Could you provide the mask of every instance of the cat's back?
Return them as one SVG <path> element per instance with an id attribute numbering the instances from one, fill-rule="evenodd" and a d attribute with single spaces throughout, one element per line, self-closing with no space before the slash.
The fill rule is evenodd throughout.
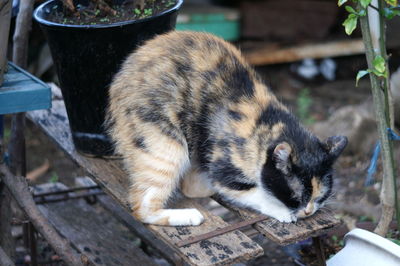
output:
<path id="1" fill-rule="evenodd" d="M 190 152 L 198 149 L 214 128 L 219 127 L 215 121 L 222 121 L 229 108 L 232 119 L 237 120 L 249 121 L 249 127 L 254 124 L 262 109 L 273 99 L 272 95 L 257 77 L 256 73 L 245 61 L 238 50 L 232 45 L 219 38 L 207 33 L 183 32 L 171 32 L 156 37 L 146 43 L 129 56 L 116 76 L 110 88 L 109 112 L 107 114 L 112 136 L 117 140 L 125 139 L 127 144 L 138 131 L 143 131 L 143 134 L 154 133 L 154 128 L 180 143 L 188 141 Z M 238 113 L 242 113 L 243 119 L 239 119 Z"/>
<path id="2" fill-rule="evenodd" d="M 170 101 L 180 101 L 190 94 L 191 98 L 195 100 L 201 100 L 200 96 L 212 92 L 214 98 L 219 98 L 228 95 L 227 91 L 234 90 L 246 90 L 255 78 L 253 71 L 243 59 L 239 51 L 232 45 L 219 38 L 207 33 L 174 31 L 157 37 L 147 42 L 128 57 L 124 63 L 119 73 L 115 76 L 114 81 L 110 89 L 111 100 L 118 99 L 136 99 L 141 102 L 145 98 L 158 98 L 163 97 L 164 104 Z M 239 77 L 235 81 L 233 77 Z"/>

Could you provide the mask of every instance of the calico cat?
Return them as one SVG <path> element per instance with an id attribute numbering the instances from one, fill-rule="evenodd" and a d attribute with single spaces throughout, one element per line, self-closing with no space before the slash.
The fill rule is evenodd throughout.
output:
<path id="1" fill-rule="evenodd" d="M 144 223 L 175 226 L 202 224 L 204 218 L 197 209 L 165 209 L 166 202 L 178 187 L 188 197 L 206 197 L 216 193 L 233 203 L 253 209 L 283 222 L 292 222 L 315 213 L 332 194 L 332 165 L 347 144 L 347 137 L 335 136 L 321 141 L 301 126 L 298 121 L 262 82 L 253 69 L 245 62 L 240 53 L 234 46 L 210 34 L 189 32 L 171 32 L 150 40 L 128 57 L 115 77 L 110 88 L 108 118 L 109 132 L 116 145 L 116 151 L 123 155 L 124 163 L 130 178 L 129 200 L 134 216 Z"/>

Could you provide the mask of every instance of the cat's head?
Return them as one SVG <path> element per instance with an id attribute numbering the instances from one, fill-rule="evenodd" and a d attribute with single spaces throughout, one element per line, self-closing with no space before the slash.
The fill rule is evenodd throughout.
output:
<path id="1" fill-rule="evenodd" d="M 326 201 L 332 194 L 333 179 L 332 178 L 332 165 L 348 143 L 347 138 L 343 136 L 333 136 L 322 142 L 315 138 L 311 138 L 301 145 L 282 139 L 278 140 L 269 148 L 267 159 L 262 172 L 262 182 L 264 187 L 278 199 L 288 207 L 297 218 L 303 218 L 314 214 L 318 209 L 324 205 Z"/>

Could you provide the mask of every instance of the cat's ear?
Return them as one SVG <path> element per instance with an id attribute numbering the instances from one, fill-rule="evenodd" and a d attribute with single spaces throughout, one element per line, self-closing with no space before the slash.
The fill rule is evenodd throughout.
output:
<path id="1" fill-rule="evenodd" d="M 285 174 L 287 174 L 289 170 L 290 164 L 290 156 L 292 152 L 292 149 L 290 145 L 286 142 L 282 142 L 276 146 L 273 152 L 273 157 L 275 164 L 276 168 L 280 170 Z"/>
<path id="2" fill-rule="evenodd" d="M 325 145 L 331 158 L 336 159 L 342 152 L 346 146 L 348 142 L 348 141 L 347 137 L 343 136 L 331 136 L 325 140 Z"/>

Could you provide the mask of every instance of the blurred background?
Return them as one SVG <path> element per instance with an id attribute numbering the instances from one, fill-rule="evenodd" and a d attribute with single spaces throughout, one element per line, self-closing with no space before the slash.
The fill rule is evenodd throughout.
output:
<path id="1" fill-rule="evenodd" d="M 371 97 L 369 78 L 362 79 L 356 88 L 355 78 L 358 71 L 367 67 L 359 28 L 350 36 L 346 35 L 342 24 L 348 13 L 342 8 L 338 8 L 336 0 L 259 0 L 255 1 L 225 0 L 185 0 L 178 17 L 176 29 L 202 31 L 213 33 L 236 45 L 262 78 L 302 121 L 309 128 L 322 138 L 335 134 L 348 135 L 350 142 L 343 156 L 338 160 L 335 182 L 335 201 L 331 206 L 344 221 L 349 228 L 360 222 L 375 222 L 380 216 L 379 200 L 381 167 L 376 174 L 377 180 L 372 186 L 364 187 L 365 177 L 377 136 Z M 28 177 L 33 184 L 59 181 L 72 186 L 74 182 L 71 176 L 80 176 L 85 174 L 77 167 L 39 130 L 27 121 L 27 131 Z M 46 82 L 58 82 L 48 46 L 38 25 L 33 22 L 30 38 L 28 71 Z M 400 125 L 398 108 L 400 104 L 400 17 L 388 21 L 387 38 L 388 52 L 390 56 L 389 63 L 396 105 L 396 126 Z M 283 249 L 265 240 L 260 240 L 268 252 L 263 256 L 247 264 L 249 265 L 294 265 L 295 255 L 288 249 Z M 226 210 L 215 203 L 206 201 L 208 208 L 226 220 L 233 219 Z M 326 242 L 327 252 L 333 254 L 344 244 L 333 237 L 327 237 Z M 312 265 L 313 254 L 306 250 L 302 259 Z M 395 143 L 395 161 L 400 162 L 400 145 Z M 5 139 L 9 138 L 10 133 L 9 122 L 6 116 Z M 12 21 L 11 32 L 15 26 L 15 16 Z M 43 2 L 36 1 L 36 6 Z"/>

